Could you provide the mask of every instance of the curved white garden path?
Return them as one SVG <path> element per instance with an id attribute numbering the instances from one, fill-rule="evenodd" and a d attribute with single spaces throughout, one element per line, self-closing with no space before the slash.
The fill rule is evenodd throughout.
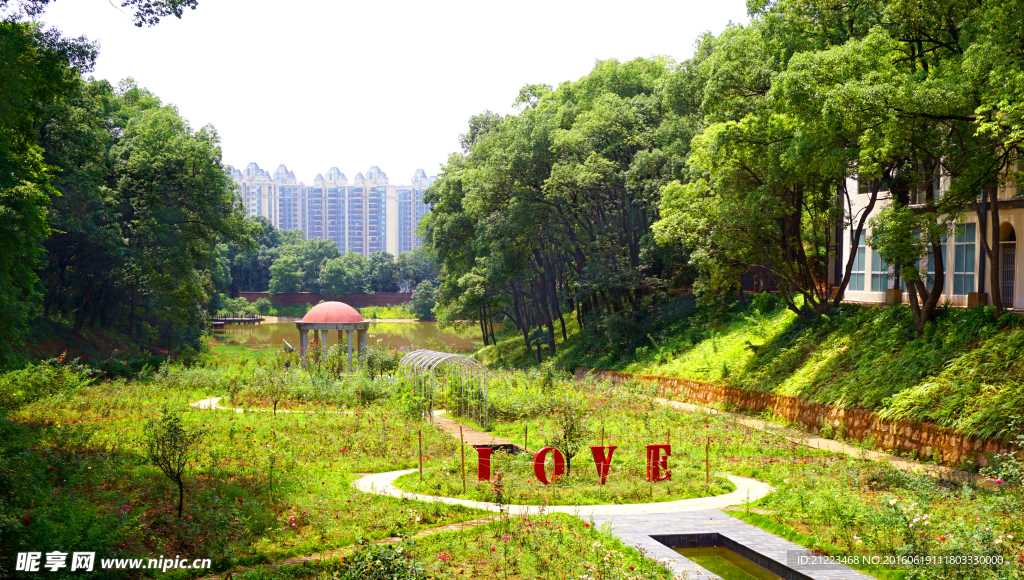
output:
<path id="1" fill-rule="evenodd" d="M 354 488 L 367 493 L 432 502 L 438 502 L 497 512 L 507 508 L 510 515 L 530 515 L 554 512 L 566 513 L 582 517 L 593 515 L 660 514 L 688 512 L 697 510 L 716 509 L 759 499 L 774 489 L 767 484 L 756 480 L 733 476 L 726 476 L 737 487 L 734 491 L 721 495 L 672 501 L 635 504 L 611 504 L 576 506 L 501 505 L 493 503 L 411 493 L 396 488 L 392 483 L 398 478 L 406 474 L 415 473 L 415 469 L 369 474 L 353 482 Z"/>

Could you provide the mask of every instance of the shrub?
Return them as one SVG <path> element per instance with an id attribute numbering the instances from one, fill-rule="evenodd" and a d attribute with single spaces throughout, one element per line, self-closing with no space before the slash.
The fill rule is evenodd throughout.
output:
<path id="1" fill-rule="evenodd" d="M 255 301 L 254 305 L 258 312 L 265 315 L 269 313 L 272 307 L 270 302 L 266 297 L 261 297 Z"/>
<path id="2" fill-rule="evenodd" d="M 344 559 L 338 571 L 333 576 L 338 580 L 400 580 L 428 578 L 426 570 L 413 560 L 405 547 L 400 544 L 388 545 L 364 544 L 356 551 Z"/>
<path id="3" fill-rule="evenodd" d="M 372 379 L 386 374 L 390 376 L 398 369 L 401 353 L 393 348 L 383 346 L 379 339 L 376 345 L 369 348 L 366 354 L 366 361 L 364 366 L 364 370 L 368 377 Z"/>
<path id="4" fill-rule="evenodd" d="M 11 410 L 45 397 L 60 393 L 69 393 L 98 376 L 99 372 L 86 366 L 80 357 L 76 359 L 67 359 L 65 353 L 60 356 L 46 360 L 36 365 L 23 369 L 0 374 L 0 411 Z"/>

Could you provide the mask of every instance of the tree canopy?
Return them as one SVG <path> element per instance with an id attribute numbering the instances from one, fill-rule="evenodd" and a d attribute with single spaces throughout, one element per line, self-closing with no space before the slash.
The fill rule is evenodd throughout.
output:
<path id="1" fill-rule="evenodd" d="M 494 318 L 513 323 L 528 347 L 538 342 L 554 353 L 556 328 L 572 312 L 583 326 L 605 337 L 611 351 L 645 345 L 644 318 L 666 294 L 690 285 L 702 300 L 717 300 L 738 288 L 742 274 L 763 271 L 776 281 L 785 304 L 805 317 L 820 316 L 844 299 L 857 249 L 870 242 L 907 288 L 919 331 L 935 315 L 943 290 L 942 244 L 967 211 L 978 211 L 983 250 L 998 264 L 998 227 L 998 204 L 985 204 L 1000 184 L 1017 180 L 1021 146 L 1020 83 L 1024 54 L 1008 30 L 1024 18 L 1020 4 L 1002 0 L 913 4 L 884 0 L 843 4 L 824 0 L 750 2 L 751 23 L 701 37 L 692 58 L 679 63 L 663 58 L 599 62 L 588 76 L 558 86 L 526 85 L 516 98 L 518 113 L 502 117 L 489 111 L 472 117 L 460 141 L 464 152 L 453 154 L 425 199 L 433 205 L 426 227 L 427 239 L 443 266 L 435 311 L 440 322 L 480 320 L 485 337 Z M 842 232 L 851 232 L 853 252 L 839 253 Z M 989 269 L 996 288 L 998 267 Z"/>

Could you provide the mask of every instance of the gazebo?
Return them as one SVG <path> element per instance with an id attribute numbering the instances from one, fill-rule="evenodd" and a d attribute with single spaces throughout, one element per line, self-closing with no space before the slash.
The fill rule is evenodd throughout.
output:
<path id="1" fill-rule="evenodd" d="M 347 343 L 348 365 L 352 370 L 353 338 L 353 333 L 358 333 L 358 348 L 360 356 L 365 352 L 367 341 L 367 332 L 371 321 L 363 319 L 362 315 L 352 307 L 344 303 L 333 301 L 318 304 L 309 310 L 303 318 L 295 323 L 300 334 L 300 357 L 305 364 L 309 351 L 308 332 L 312 330 L 314 341 L 319 338 L 321 343 L 326 345 L 329 330 L 338 330 L 338 341 L 341 342 L 341 333 L 345 332 Z"/>

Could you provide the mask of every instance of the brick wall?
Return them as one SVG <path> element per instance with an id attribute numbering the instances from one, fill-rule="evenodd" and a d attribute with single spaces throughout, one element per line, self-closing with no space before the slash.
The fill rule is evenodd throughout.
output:
<path id="1" fill-rule="evenodd" d="M 897 454 L 914 454 L 921 460 L 935 460 L 945 464 L 957 466 L 966 461 L 972 461 L 980 465 L 987 465 L 989 455 L 1020 451 L 1014 445 L 1000 441 L 979 439 L 934 424 L 905 421 L 883 421 L 872 411 L 855 408 L 849 409 L 814 403 L 794 397 L 744 390 L 728 386 L 680 378 L 580 368 L 574 372 L 578 378 L 590 373 L 600 379 L 618 382 L 632 379 L 655 382 L 664 396 L 702 405 L 718 403 L 750 413 L 758 413 L 768 408 L 776 415 L 816 433 L 828 423 L 846 438 L 858 441 L 871 440 L 876 448 Z"/>
<path id="2" fill-rule="evenodd" d="M 355 308 L 371 306 L 383 306 L 404 304 L 411 301 L 412 293 L 386 293 L 364 294 L 352 294 L 335 297 L 312 293 L 279 293 L 272 297 L 266 292 L 239 292 L 237 297 L 242 297 L 253 303 L 260 298 L 266 298 L 273 303 L 288 306 L 293 306 L 309 304 L 315 305 L 322 301 L 338 301 L 346 303 Z"/>

